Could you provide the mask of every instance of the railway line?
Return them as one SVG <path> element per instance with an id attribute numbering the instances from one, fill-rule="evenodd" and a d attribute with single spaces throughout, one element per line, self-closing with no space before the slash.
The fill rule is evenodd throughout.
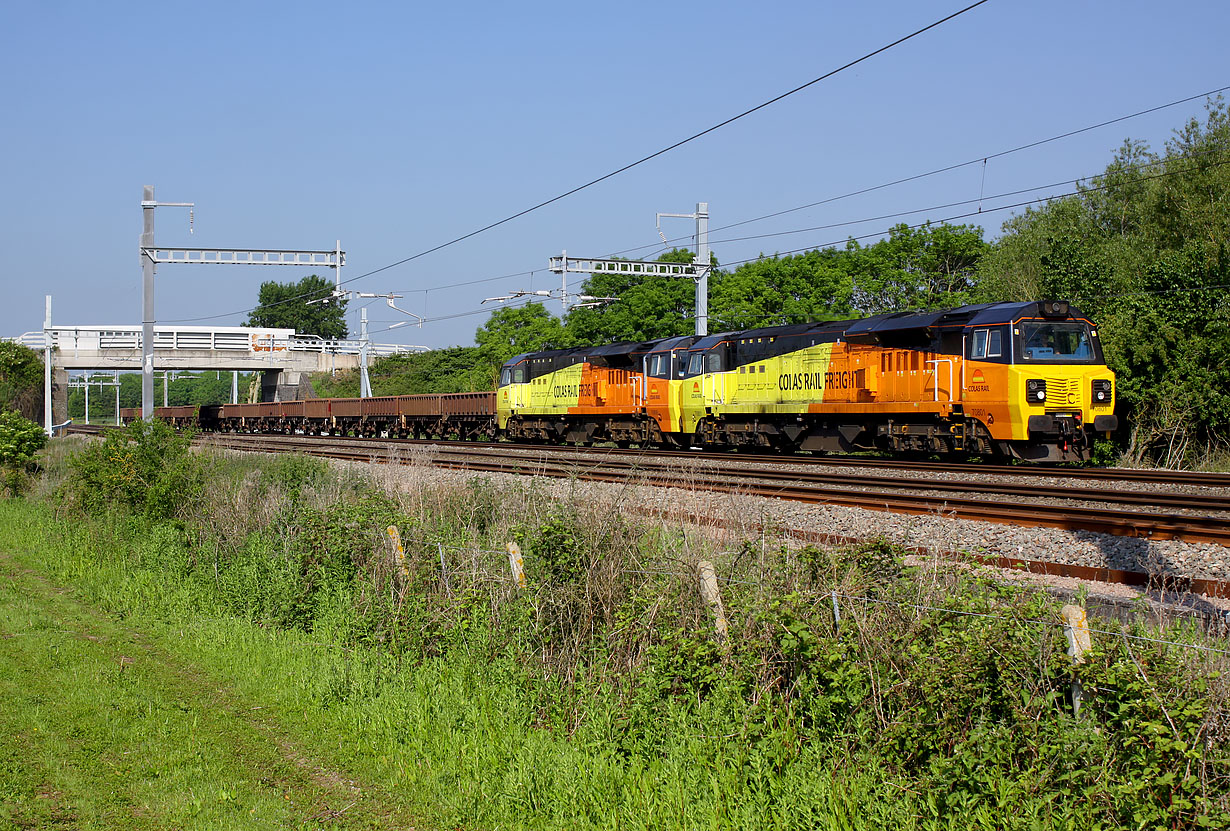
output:
<path id="1" fill-rule="evenodd" d="M 338 437 L 227 435 L 205 436 L 201 441 L 214 447 L 271 452 L 304 452 L 343 460 L 387 462 L 409 461 L 413 447 L 432 446 L 431 465 L 484 472 L 575 478 L 591 481 L 620 482 L 634 479 L 650 485 L 730 492 L 816 504 L 832 504 L 873 510 L 944 516 L 1027 526 L 1041 526 L 1161 540 L 1174 539 L 1230 546 L 1230 496 L 1216 493 L 1139 491 L 1105 488 L 1073 488 L 986 481 L 922 480 L 913 476 L 838 474 L 796 463 L 781 469 L 753 466 L 751 459 L 732 455 L 700 457 L 630 451 L 469 443 L 442 444 L 409 440 L 373 440 Z"/>
<path id="2" fill-rule="evenodd" d="M 793 456 L 561 447 L 494 443 L 292 435 L 203 434 L 196 441 L 214 447 L 250 452 L 295 452 L 364 463 L 419 464 L 461 470 L 683 488 L 694 491 L 766 497 L 809 505 L 832 505 L 876 511 L 973 520 L 1010 526 L 1108 534 L 1120 539 L 1171 540 L 1230 547 L 1230 475 L 1166 471 L 1071 468 L 1043 470 L 1030 467 L 949 464 L 859 457 Z M 1139 587 L 1153 584 L 1156 575 L 1137 570 L 989 554 L 977 558 L 990 565 Z M 1181 572 L 1165 574 L 1166 587 L 1230 599 L 1230 583 Z M 850 541 L 841 534 L 801 531 L 790 535 L 814 541 Z M 77 428 L 73 431 L 97 433 L 99 428 Z M 949 478 L 926 478 L 933 472 Z"/>
<path id="3" fill-rule="evenodd" d="M 197 440 L 217 447 L 272 452 L 300 452 L 353 461 L 393 461 L 396 454 L 412 452 L 415 447 L 433 447 L 432 463 L 438 466 L 488 472 L 574 477 L 596 481 L 622 481 L 634 476 L 650 484 L 740 491 L 758 496 L 911 513 L 941 513 L 966 519 L 1095 531 L 1123 536 L 1185 540 L 1230 545 L 1230 474 L 1175 471 L 1075 468 L 1045 469 L 1022 466 L 967 465 L 858 457 L 804 456 L 800 457 L 606 448 L 551 447 L 493 442 L 439 442 L 430 440 L 240 434 L 204 434 Z M 1190 486 L 1184 490 L 1129 489 L 1095 486 L 1100 482 L 1128 482 L 1150 486 Z M 942 479 L 886 474 L 886 470 L 912 474 L 959 473 L 963 478 Z M 1019 481 L 1039 478 L 1085 481 L 1080 487 Z M 834 472 L 836 466 L 867 469 L 868 473 Z M 96 433 L 96 429 L 73 427 L 73 432 Z M 1023 501 L 1013 504 L 993 497 L 1009 497 Z M 1091 506 L 1134 506 L 1145 510 Z"/>

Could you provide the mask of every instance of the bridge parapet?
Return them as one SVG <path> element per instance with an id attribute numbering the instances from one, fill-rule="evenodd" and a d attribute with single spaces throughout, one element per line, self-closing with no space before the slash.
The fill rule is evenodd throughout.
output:
<path id="1" fill-rule="evenodd" d="M 157 353 L 180 351 L 222 353 L 233 359 L 245 354 L 251 359 L 260 359 L 267 365 L 274 353 L 317 353 L 321 355 L 359 356 L 363 345 L 361 341 L 350 339 L 326 339 L 309 335 L 298 335 L 293 329 L 183 326 L 179 327 L 155 327 L 154 348 Z M 57 326 L 49 330 L 53 347 L 64 360 L 74 363 L 95 358 L 106 359 L 106 363 L 88 368 L 117 368 L 117 362 L 126 364 L 134 351 L 139 353 L 142 347 L 142 327 L 74 326 Z M 370 356 L 380 357 L 409 352 L 424 351 L 425 347 L 373 343 L 368 346 Z M 41 350 L 44 343 L 43 331 L 35 331 L 7 339 Z M 141 368 L 138 353 L 135 368 Z M 212 363 L 200 368 L 214 368 Z"/>

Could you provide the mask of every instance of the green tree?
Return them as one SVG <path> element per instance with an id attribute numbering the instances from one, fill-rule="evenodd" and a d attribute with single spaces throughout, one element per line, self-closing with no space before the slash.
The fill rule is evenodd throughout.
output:
<path id="1" fill-rule="evenodd" d="M 250 313 L 246 325 L 255 327 L 290 328 L 301 334 L 314 335 L 327 339 L 344 339 L 348 333 L 345 321 L 346 299 L 334 298 L 324 302 L 318 302 L 331 297 L 334 284 L 328 280 L 313 274 L 295 283 L 264 282 L 260 285 L 258 306 Z"/>
<path id="2" fill-rule="evenodd" d="M 376 359 L 369 370 L 373 391 L 377 395 L 400 395 L 483 391 L 492 389 L 492 367 L 477 346 L 438 349 L 419 353 L 398 354 Z M 323 397 L 356 397 L 359 392 L 359 372 L 348 371 L 332 377 L 325 372 L 313 377 L 313 385 L 317 394 Z"/>
<path id="3" fill-rule="evenodd" d="M 44 366 L 41 358 L 35 351 L 17 343 L 0 340 L 0 410 L 15 411 L 30 419 L 36 418 L 41 411 L 42 398 L 41 394 L 44 378 Z"/>
<path id="4" fill-rule="evenodd" d="M 1129 451 L 1137 458 L 1179 465 L 1230 443 L 1230 230 L 1230 117 L 1222 100 L 1209 101 L 1205 119 L 1190 119 L 1158 155 L 1141 142 L 1125 141 L 1102 175 L 1080 184 L 1077 195 L 1057 200 L 1006 221 L 1003 236 L 981 260 L 978 293 L 985 300 L 1067 298 L 1099 322 L 1108 363 L 1116 372 L 1120 411 L 1129 430 Z"/>
<path id="5" fill-rule="evenodd" d="M 808 251 L 798 256 L 768 257 L 741 265 L 731 273 L 719 273 L 711 284 L 710 301 L 711 331 L 719 331 L 844 318 L 856 316 L 851 301 L 853 290 L 849 253 L 834 249 Z"/>
<path id="6" fill-rule="evenodd" d="M 983 241 L 981 228 L 970 225 L 926 225 L 916 229 L 901 223 L 890 230 L 889 236 L 865 247 L 852 240 L 847 247 L 854 284 L 852 301 L 855 308 L 867 315 L 912 310 L 924 310 L 955 307 L 969 302 L 976 281 L 977 265 L 989 246 Z"/>
<path id="7" fill-rule="evenodd" d="M 508 359 L 518 354 L 561 346 L 564 340 L 564 329 L 559 319 L 553 316 L 540 303 L 531 303 L 526 306 L 501 308 L 495 311 L 484 325 L 476 331 L 475 338 L 478 348 L 478 354 L 492 385 L 486 388 L 493 388 L 499 367 Z"/>

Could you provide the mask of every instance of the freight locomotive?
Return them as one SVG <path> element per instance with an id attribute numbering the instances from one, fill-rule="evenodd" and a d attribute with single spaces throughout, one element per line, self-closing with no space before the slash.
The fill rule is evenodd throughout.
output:
<path id="1" fill-rule="evenodd" d="M 1064 301 L 969 305 L 945 311 L 885 314 L 861 319 L 744 330 L 713 335 L 531 353 L 515 357 L 502 368 L 497 401 L 499 433 L 511 439 L 577 443 L 606 442 L 674 447 L 753 448 L 839 452 L 870 450 L 1010 457 L 1044 463 L 1089 460 L 1095 435 L 1107 435 L 1119 425 L 1114 410 L 1114 376 L 1106 365 L 1095 325 Z"/>
<path id="2" fill-rule="evenodd" d="M 159 408 L 155 414 L 176 424 L 214 431 L 353 434 L 473 439 L 490 437 L 544 443 L 640 445 L 673 448 L 750 448 L 781 451 L 931 453 L 1006 457 L 1044 463 L 1089 460 L 1094 438 L 1117 429 L 1113 374 L 1106 366 L 1095 324 L 1064 301 L 968 305 L 945 311 L 888 314 L 864 318 L 529 353 L 516 356 L 502 366 L 497 391 L 489 392 Z"/>

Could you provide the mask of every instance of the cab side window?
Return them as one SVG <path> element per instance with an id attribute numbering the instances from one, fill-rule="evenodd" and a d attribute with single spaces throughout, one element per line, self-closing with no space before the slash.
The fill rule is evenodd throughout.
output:
<path id="1" fill-rule="evenodd" d="M 512 370 L 512 383 L 526 383 L 526 371 L 524 367 L 517 367 Z"/>
<path id="2" fill-rule="evenodd" d="M 650 376 L 658 378 L 669 378 L 670 356 L 667 354 L 656 354 L 651 356 L 649 372 Z"/>
<path id="3" fill-rule="evenodd" d="M 687 371 L 688 376 L 699 375 L 704 373 L 704 363 L 705 355 L 702 353 L 697 353 L 690 356 Z"/>
<path id="4" fill-rule="evenodd" d="M 970 343 L 970 349 L 969 358 L 974 359 L 982 359 L 1002 357 L 1002 329 L 980 329 L 974 330 Z"/>
<path id="5" fill-rule="evenodd" d="M 981 359 L 987 357 L 988 330 L 984 329 L 974 330 L 971 346 L 970 358 L 974 359 Z"/>
<path id="6" fill-rule="evenodd" d="M 705 355 L 705 372 L 719 372 L 723 371 L 721 352 L 713 351 Z"/>

